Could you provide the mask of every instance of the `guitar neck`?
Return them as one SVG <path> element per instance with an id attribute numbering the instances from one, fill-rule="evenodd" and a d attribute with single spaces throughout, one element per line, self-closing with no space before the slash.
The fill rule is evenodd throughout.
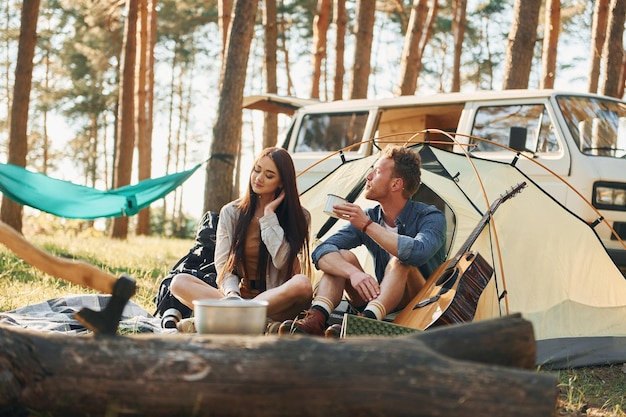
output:
<path id="1" fill-rule="evenodd" d="M 492 216 L 500 205 L 502 203 L 518 193 L 524 188 L 526 187 L 526 182 L 521 182 L 503 196 L 494 201 L 488 211 L 483 216 L 475 228 L 457 253 L 454 259 L 456 264 L 462 255 L 468 251 L 475 242 L 482 231 L 489 221 Z"/>
<path id="2" fill-rule="evenodd" d="M 459 259 L 462 255 L 468 251 L 475 242 L 482 231 L 489 221 L 491 216 L 493 213 L 493 209 L 490 209 L 481 219 L 478 224 L 475 228 L 462 246 L 456 254 L 455 259 Z"/>

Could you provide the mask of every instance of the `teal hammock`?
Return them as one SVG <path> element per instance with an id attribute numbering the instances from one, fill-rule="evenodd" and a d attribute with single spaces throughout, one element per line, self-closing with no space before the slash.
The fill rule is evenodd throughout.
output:
<path id="1" fill-rule="evenodd" d="M 60 217 L 89 220 L 106 217 L 130 216 L 147 207 L 153 202 L 165 196 L 186 181 L 202 164 L 201 163 L 188 170 L 156 178 L 144 180 L 136 184 L 105 191 L 100 190 L 49 177 L 43 174 L 30 171 L 18 166 L 10 164 L 0 164 L 0 192 L 13 201 Z"/>

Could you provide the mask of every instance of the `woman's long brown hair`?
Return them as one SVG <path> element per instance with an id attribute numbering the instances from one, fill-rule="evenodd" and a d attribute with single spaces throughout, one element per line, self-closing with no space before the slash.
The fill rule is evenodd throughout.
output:
<path id="1" fill-rule="evenodd" d="M 286 150 L 276 147 L 271 147 L 263 150 L 257 157 L 253 165 L 253 170 L 259 160 L 265 157 L 272 159 L 276 166 L 282 183 L 285 196 L 275 212 L 290 247 L 286 277 L 290 278 L 296 273 L 303 273 L 310 276 L 311 271 L 309 259 L 309 224 L 301 205 L 297 188 L 295 169 L 292 158 Z M 232 271 L 241 276 L 240 266 L 245 264 L 245 242 L 247 231 L 255 212 L 258 201 L 250 183 L 250 172 L 247 190 L 238 205 L 242 212 L 235 228 L 235 234 L 232 240 L 229 258 L 223 271 Z M 257 271 L 266 273 L 269 262 L 269 254 L 262 241 L 259 250 L 259 263 Z M 298 263 L 296 259 L 302 251 L 302 262 Z M 265 281 L 265 275 L 257 278 Z M 298 271 L 294 268 L 299 265 Z M 277 190 L 277 196 L 281 190 Z"/>

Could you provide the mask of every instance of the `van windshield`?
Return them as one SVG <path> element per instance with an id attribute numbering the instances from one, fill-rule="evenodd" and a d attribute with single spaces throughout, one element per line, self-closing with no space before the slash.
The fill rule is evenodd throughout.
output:
<path id="1" fill-rule="evenodd" d="M 306 114 L 303 118 L 302 122 L 296 136 L 295 152 L 327 152 L 339 150 L 362 141 L 368 114 L 367 110 L 362 112 L 336 113 Z M 359 146 L 355 146 L 345 151 L 352 152 L 359 152 Z"/>
<path id="2" fill-rule="evenodd" d="M 571 96 L 558 96 L 557 101 L 560 109 L 566 121 L 568 128 L 580 151 L 588 155 L 606 156 L 620 158 L 626 157 L 626 103 L 614 100 L 600 98 Z"/>

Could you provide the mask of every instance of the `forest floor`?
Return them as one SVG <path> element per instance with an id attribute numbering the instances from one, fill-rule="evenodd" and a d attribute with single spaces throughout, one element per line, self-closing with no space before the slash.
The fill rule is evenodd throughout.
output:
<path id="1" fill-rule="evenodd" d="M 592 367 L 557 371 L 559 379 L 559 396 L 556 415 L 560 417 L 580 417 L 584 416 L 603 417 L 626 417 L 624 410 L 626 406 L 626 364 L 619 365 Z"/>

